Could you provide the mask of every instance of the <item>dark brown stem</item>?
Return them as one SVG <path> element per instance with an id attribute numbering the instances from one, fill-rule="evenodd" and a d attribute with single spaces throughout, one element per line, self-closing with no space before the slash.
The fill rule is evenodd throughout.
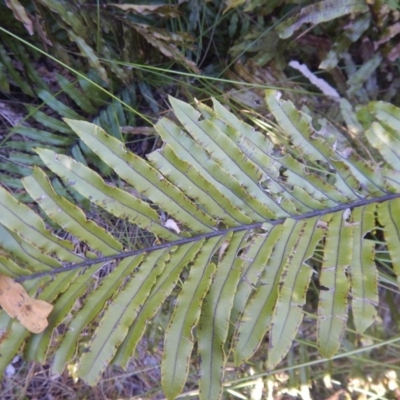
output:
<path id="1" fill-rule="evenodd" d="M 203 239 L 207 239 L 219 236 L 223 236 L 228 233 L 254 229 L 260 229 L 264 223 L 269 223 L 272 225 L 280 225 L 287 219 L 285 218 L 274 220 L 265 220 L 265 221 L 247 225 L 242 225 L 230 228 L 214 231 L 196 236 L 156 245 L 138 250 L 128 251 L 109 256 L 101 257 L 94 259 L 89 259 L 79 263 L 65 263 L 62 268 L 41 272 L 19 277 L 15 281 L 20 282 L 40 278 L 87 267 L 97 264 L 115 261 L 145 253 L 149 253 L 157 250 L 189 243 Z M 343 204 L 327 209 L 313 211 L 308 213 L 290 217 L 298 221 L 318 216 L 323 216 L 332 213 L 338 212 L 349 208 L 351 209 L 374 203 L 392 200 L 400 197 L 400 193 L 395 193 L 376 198 L 364 199 L 349 203 Z"/>

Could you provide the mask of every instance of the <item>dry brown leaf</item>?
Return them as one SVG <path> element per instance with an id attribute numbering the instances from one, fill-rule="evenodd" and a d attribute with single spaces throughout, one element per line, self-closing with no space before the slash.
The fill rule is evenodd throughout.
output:
<path id="1" fill-rule="evenodd" d="M 161 16 L 170 17 L 179 17 L 180 14 L 175 5 L 167 5 L 163 4 L 153 5 L 148 5 L 126 4 L 108 4 L 108 7 L 116 7 L 125 11 L 129 12 L 131 11 L 138 14 L 145 14 L 143 15 L 156 14 Z"/>
<path id="2" fill-rule="evenodd" d="M 44 301 L 31 298 L 23 287 L 23 286 L 16 282 L 11 278 L 0 274 L 0 304 L 10 317 L 17 318 L 24 327 L 33 333 L 41 333 L 47 327 L 48 323 L 47 318 L 53 308 L 52 305 Z"/>
<path id="3" fill-rule="evenodd" d="M 15 18 L 23 23 L 30 35 L 34 35 L 33 24 L 27 13 L 25 9 L 18 0 L 5 0 L 7 7 L 11 9 L 13 12 Z"/>

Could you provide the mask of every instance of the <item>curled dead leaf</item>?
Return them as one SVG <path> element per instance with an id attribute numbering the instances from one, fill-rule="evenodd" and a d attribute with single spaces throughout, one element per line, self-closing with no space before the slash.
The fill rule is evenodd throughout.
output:
<path id="1" fill-rule="evenodd" d="M 10 317 L 18 319 L 22 325 L 32 333 L 41 333 L 48 325 L 47 317 L 51 313 L 53 306 L 45 301 L 31 298 L 26 291 L 23 286 L 16 282 L 11 278 L 0 274 L 0 305 Z"/>

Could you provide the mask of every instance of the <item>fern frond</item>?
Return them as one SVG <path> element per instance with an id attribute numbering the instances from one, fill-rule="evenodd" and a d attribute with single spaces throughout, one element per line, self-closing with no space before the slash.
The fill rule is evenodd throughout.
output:
<path id="1" fill-rule="evenodd" d="M 331 357 L 338 351 L 351 307 L 356 332 L 362 333 L 372 324 L 376 315 L 378 272 L 374 259 L 374 242 L 367 236 L 378 230 L 383 231 L 394 273 L 400 280 L 399 217 L 395 211 L 400 205 L 398 156 L 389 149 L 400 140 L 395 127 L 400 125 L 400 110 L 376 103 L 367 106 L 371 116 L 368 137 L 380 159 L 375 162 L 345 151 L 346 138 L 324 136 L 315 131 L 310 117 L 297 110 L 291 102 L 278 100 L 276 92 L 267 91 L 266 100 L 282 131 L 282 147 L 277 147 L 278 135 L 272 140 L 236 117 L 215 100 L 212 109 L 199 103 L 198 110 L 176 99 L 170 101 L 181 126 L 163 117 L 155 126 L 164 141 L 163 147 L 143 159 L 133 154 L 115 137 L 109 135 L 100 127 L 81 120 L 66 120 L 67 124 L 92 151 L 127 184 L 127 190 L 110 187 L 95 171 L 68 156 L 43 148 L 36 150 L 43 163 L 69 187 L 100 208 L 153 234 L 154 245 L 144 249 L 122 251 L 122 246 L 113 235 L 85 217 L 81 209 L 56 193 L 45 173 L 36 167 L 32 175 L 23 179 L 24 187 L 51 220 L 74 239 L 58 238 L 49 230 L 38 214 L 16 200 L 4 189 L 0 189 L 0 245 L 15 262 L 0 257 L 0 272 L 24 282 L 32 292 L 45 285 L 39 297 L 55 304 L 47 330 L 39 335 L 31 335 L 1 312 L 0 321 L 9 335 L 0 342 L 3 369 L 25 341 L 25 355 L 32 359 L 43 361 L 49 348 L 54 352 L 52 370 L 61 374 L 67 363 L 76 362 L 78 376 L 91 384 L 95 384 L 108 364 L 126 365 L 143 335 L 147 324 L 174 291 L 176 296 L 173 313 L 165 332 L 162 383 L 167 399 L 174 399 L 182 390 L 187 378 L 192 351 L 196 342 L 200 360 L 200 399 L 220 398 L 224 368 L 231 355 L 237 365 L 249 359 L 268 335 L 268 368 L 273 369 L 288 353 L 302 323 L 304 307 L 311 280 L 317 275 L 320 287 L 317 320 L 317 341 L 321 355 Z M 86 293 L 96 273 L 111 262 L 113 268 L 90 293 Z M 56 345 L 51 345 L 51 334 L 62 323 L 66 327 Z M 86 254 L 79 254 L 73 247 L 74 240 L 86 243 L 90 247 Z M 81 347 L 81 336 L 85 328 L 94 330 L 90 342 Z M 135 195 L 127 192 L 133 186 Z"/>

